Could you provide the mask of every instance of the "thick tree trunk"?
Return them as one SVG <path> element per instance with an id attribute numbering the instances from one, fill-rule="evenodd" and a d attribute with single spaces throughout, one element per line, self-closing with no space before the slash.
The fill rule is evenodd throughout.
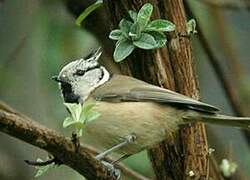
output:
<path id="1" fill-rule="evenodd" d="M 152 19 L 159 18 L 168 19 L 175 23 L 177 27 L 175 32 L 169 35 L 169 40 L 168 47 L 150 51 L 137 50 L 125 61 L 120 64 L 120 66 L 122 73 L 134 76 L 145 81 L 158 85 L 162 87 L 174 90 L 196 99 L 199 98 L 196 78 L 193 66 L 190 39 L 181 35 L 186 34 L 186 18 L 182 0 L 168 0 L 164 1 L 160 0 L 152 0 L 148 1 L 144 0 L 139 1 L 133 0 L 129 1 L 121 0 L 107 0 L 104 1 L 106 13 L 109 15 L 109 20 L 111 23 L 111 29 L 117 28 L 119 22 L 123 17 L 127 16 L 127 10 L 132 9 L 138 11 L 144 3 L 149 2 L 154 5 L 154 10 Z M 206 134 L 205 128 L 203 124 L 194 124 L 182 128 L 179 135 L 174 134 L 171 142 L 164 142 L 149 151 L 149 155 L 154 168 L 157 179 L 208 179 L 208 152 Z M 194 173 L 192 177 L 190 176 L 190 172 Z"/>

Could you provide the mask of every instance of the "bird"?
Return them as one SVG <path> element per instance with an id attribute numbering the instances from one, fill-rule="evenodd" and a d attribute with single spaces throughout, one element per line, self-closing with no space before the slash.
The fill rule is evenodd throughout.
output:
<path id="1" fill-rule="evenodd" d="M 214 106 L 191 98 L 173 91 L 150 84 L 132 77 L 110 73 L 104 66 L 100 65 L 99 60 L 102 53 L 100 48 L 90 53 L 87 57 L 75 60 L 69 63 L 61 69 L 60 73 L 53 78 L 58 82 L 63 98 L 66 103 L 95 103 L 94 110 L 101 114 L 98 119 L 87 124 L 84 130 L 83 137 L 88 139 L 99 146 L 107 150 L 96 156 L 96 159 L 101 160 L 110 153 L 115 152 L 127 157 L 149 148 L 167 138 L 178 130 L 180 126 L 194 122 L 208 123 L 250 129 L 250 117 L 235 117 L 219 114 L 219 109 Z"/>

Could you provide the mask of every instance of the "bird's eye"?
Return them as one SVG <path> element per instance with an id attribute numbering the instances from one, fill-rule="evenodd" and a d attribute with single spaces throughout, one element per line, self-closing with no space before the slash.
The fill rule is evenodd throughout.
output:
<path id="1" fill-rule="evenodd" d="M 81 76 L 85 74 L 85 71 L 80 69 L 78 69 L 75 73 L 76 75 Z"/>

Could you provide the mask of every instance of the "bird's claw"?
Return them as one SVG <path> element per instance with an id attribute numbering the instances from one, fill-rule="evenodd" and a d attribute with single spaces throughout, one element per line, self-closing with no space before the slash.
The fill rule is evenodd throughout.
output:
<path id="1" fill-rule="evenodd" d="M 121 176 L 121 174 L 120 170 L 115 168 L 113 164 L 110 163 L 105 161 L 101 161 L 102 164 L 106 167 L 110 174 L 110 175 L 115 176 L 117 180 L 119 180 Z"/>

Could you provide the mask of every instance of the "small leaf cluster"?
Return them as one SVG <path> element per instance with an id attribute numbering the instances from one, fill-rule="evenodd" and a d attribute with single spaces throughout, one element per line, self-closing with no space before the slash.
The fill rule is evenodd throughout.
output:
<path id="1" fill-rule="evenodd" d="M 38 170 L 37 171 L 34 177 L 36 178 L 41 176 L 51 168 L 54 168 L 55 167 L 55 163 L 50 163 L 52 164 L 49 164 L 45 166 L 38 166 L 34 167 Z M 35 161 L 40 162 L 45 162 L 41 159 L 39 158 Z"/>
<path id="2" fill-rule="evenodd" d="M 63 127 L 65 128 L 71 126 L 73 126 L 75 129 L 77 136 L 80 137 L 82 136 L 82 131 L 85 125 L 90 122 L 99 118 L 100 114 L 100 113 L 93 110 L 95 104 L 93 103 L 86 104 L 82 106 L 81 104 L 71 103 L 64 103 L 64 104 L 70 112 L 71 116 L 72 117 L 66 117 L 63 123 Z"/>
<path id="3" fill-rule="evenodd" d="M 186 23 L 187 33 L 189 35 L 198 33 L 197 32 L 196 27 L 196 23 L 195 19 L 191 19 Z"/>
<path id="4" fill-rule="evenodd" d="M 230 161 L 227 159 L 223 159 L 220 165 L 220 169 L 224 177 L 230 178 L 236 171 L 238 166 L 235 162 Z"/>
<path id="5" fill-rule="evenodd" d="M 167 41 L 165 34 L 162 32 L 169 32 L 175 30 L 175 25 L 171 22 L 167 20 L 162 19 L 158 19 L 151 21 L 150 20 L 153 11 L 153 7 L 150 3 L 146 3 L 141 8 L 138 13 L 134 11 L 130 10 L 129 12 L 130 20 L 124 19 L 124 18 L 120 21 L 119 25 L 119 29 L 114 30 L 109 34 L 109 38 L 117 41 L 116 44 L 115 50 L 113 55 L 116 62 L 119 62 L 123 60 L 132 53 L 135 48 L 139 48 L 148 50 L 149 49 L 154 49 L 164 47 Z"/>

